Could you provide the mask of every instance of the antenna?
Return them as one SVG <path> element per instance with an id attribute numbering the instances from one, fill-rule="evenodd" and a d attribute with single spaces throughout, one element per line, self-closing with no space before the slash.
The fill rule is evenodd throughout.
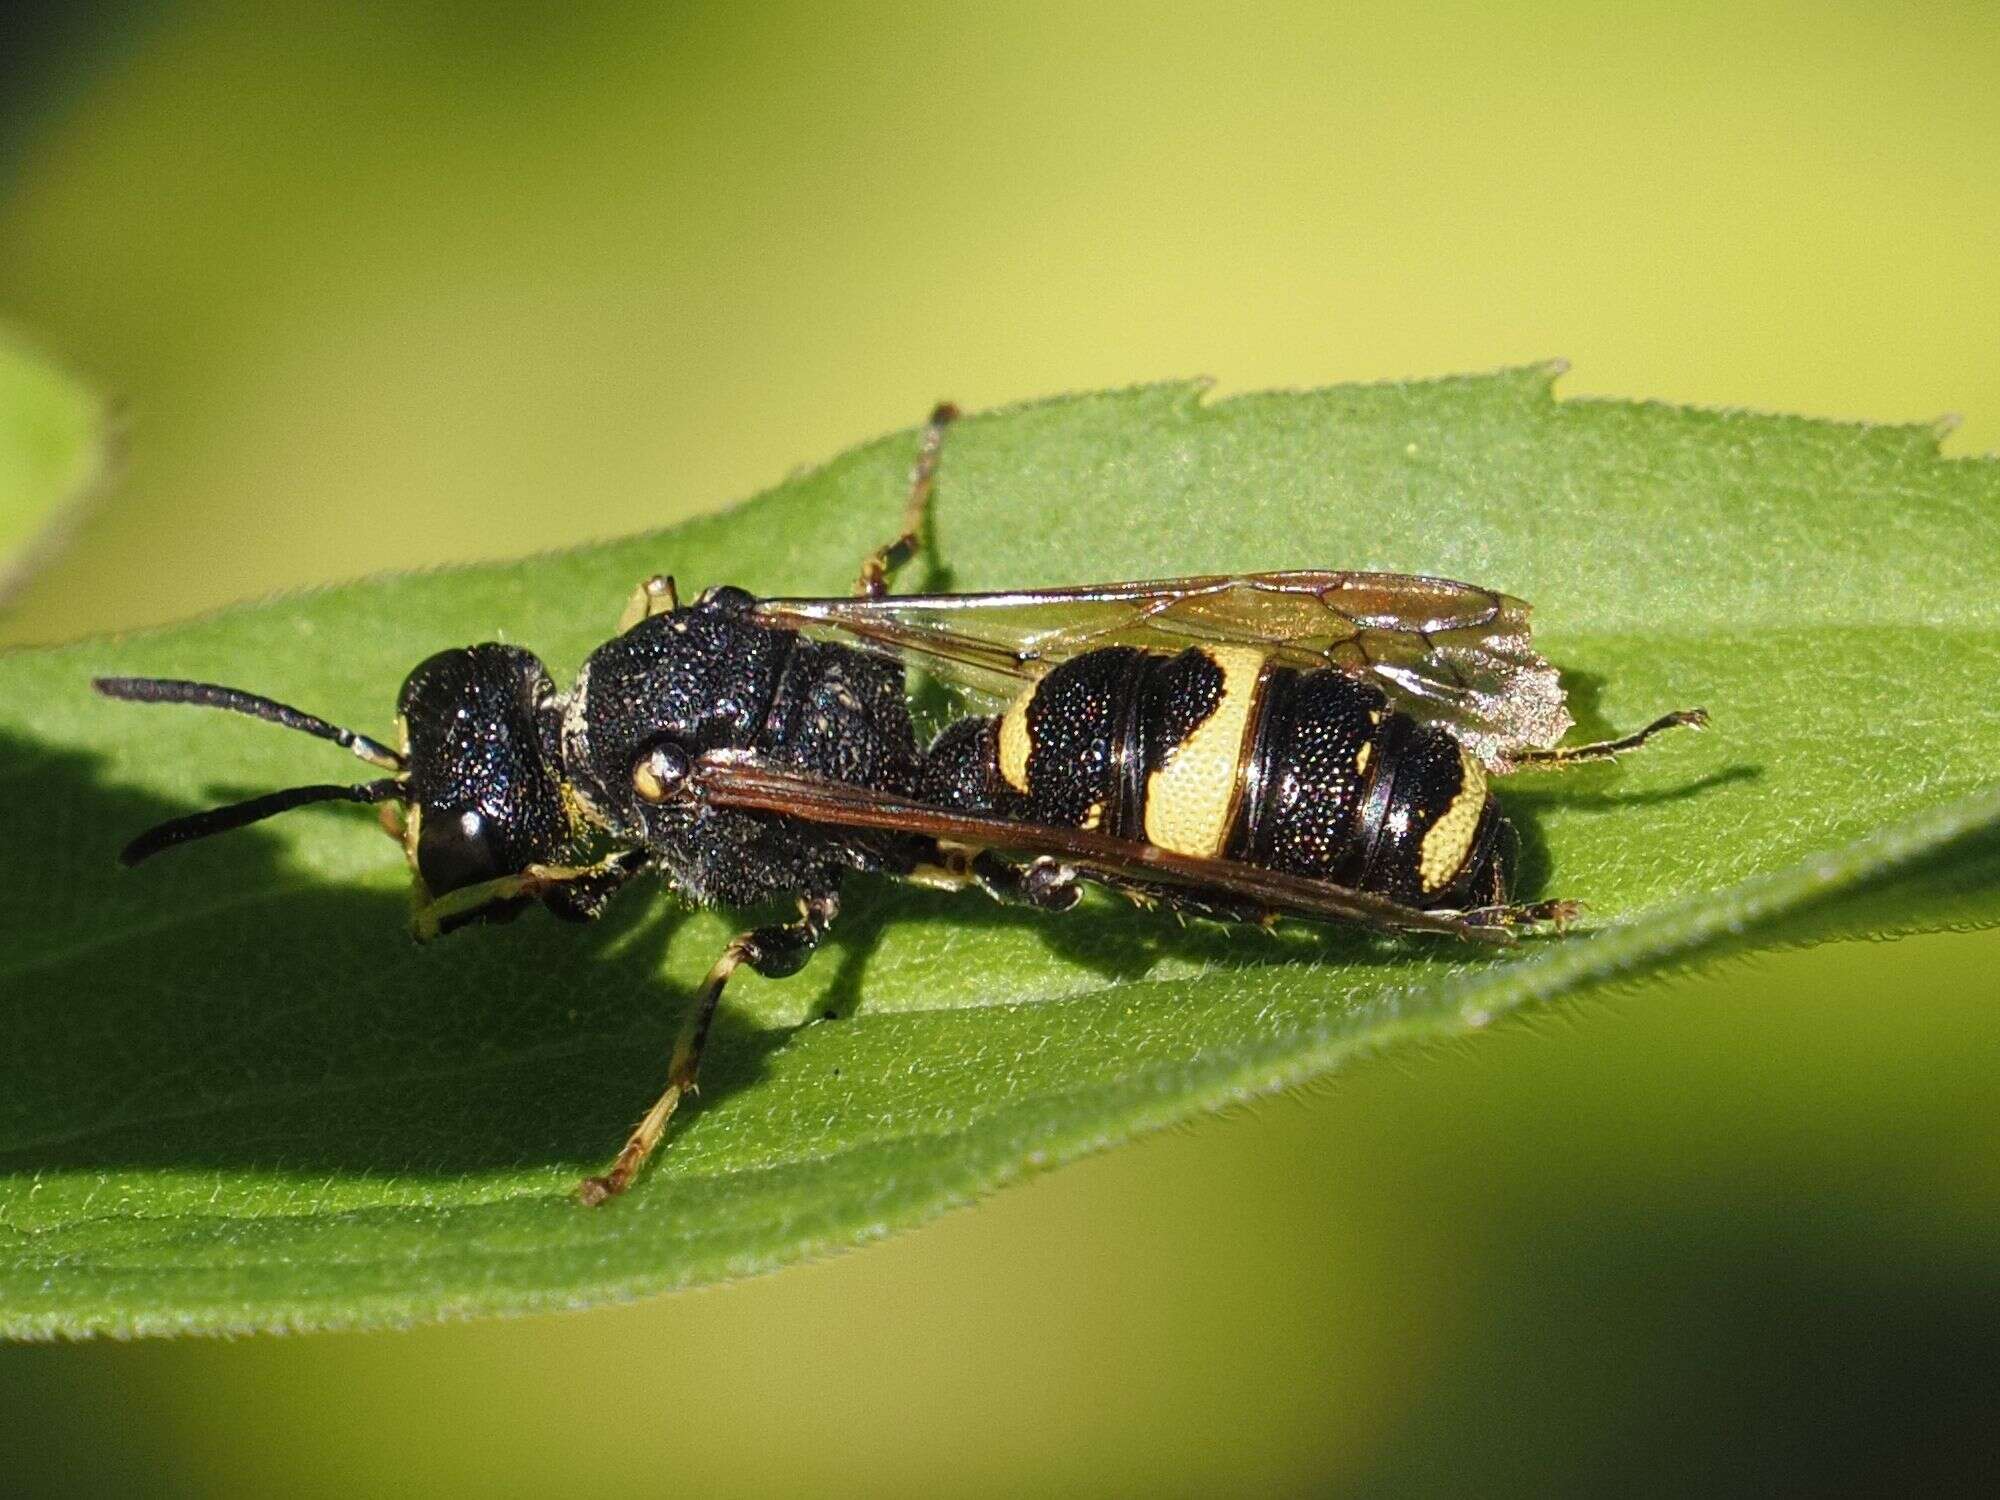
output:
<path id="1" fill-rule="evenodd" d="M 319 717 L 259 695 L 219 685 L 184 680 L 124 677 L 98 677 L 92 683 L 99 693 L 115 699 L 149 703 L 175 703 L 218 708 L 278 724 L 340 745 L 364 761 L 383 769 L 401 771 L 406 763 L 399 753 L 364 735 L 339 727 Z"/>
<path id="2" fill-rule="evenodd" d="M 119 854 L 120 863 L 130 867 L 176 845 L 246 826 L 300 806 L 333 801 L 373 804 L 396 799 L 405 789 L 398 778 L 386 778 L 357 785 L 326 784 L 308 785 L 275 792 L 167 821 L 135 837 Z"/>

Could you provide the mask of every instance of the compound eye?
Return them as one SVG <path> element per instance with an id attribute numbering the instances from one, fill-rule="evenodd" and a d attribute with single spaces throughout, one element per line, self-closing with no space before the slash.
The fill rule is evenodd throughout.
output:
<path id="1" fill-rule="evenodd" d="M 633 787 L 639 797 L 649 803 L 663 803 L 678 795 L 692 771 L 692 763 L 686 752 L 676 744 L 664 743 L 652 747 L 635 762 L 632 772 Z"/>
<path id="2" fill-rule="evenodd" d="M 437 811 L 420 819 L 417 850 L 419 869 L 425 884 L 433 895 L 441 895 L 502 876 L 494 824 L 479 811 L 470 809 L 457 812 Z"/>

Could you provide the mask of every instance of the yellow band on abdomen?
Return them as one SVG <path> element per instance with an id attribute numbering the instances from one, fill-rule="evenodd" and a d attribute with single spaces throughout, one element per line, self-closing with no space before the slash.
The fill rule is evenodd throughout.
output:
<path id="1" fill-rule="evenodd" d="M 1460 874 L 1470 853 L 1487 797 L 1488 780 L 1482 764 L 1464 749 L 1460 749 L 1461 781 L 1459 792 L 1423 836 L 1419 849 L 1419 873 L 1421 889 L 1427 895 L 1442 889 Z"/>
<path id="2" fill-rule="evenodd" d="M 1028 709 L 1039 689 L 1039 683 L 1026 688 L 1007 708 L 1000 719 L 997 736 L 997 753 L 998 769 L 1003 780 L 1016 791 L 1024 794 L 1029 791 L 1028 764 L 1033 744 L 1026 717 Z"/>
<path id="3" fill-rule="evenodd" d="M 1161 765 L 1146 779 L 1144 831 L 1148 843 L 1190 856 L 1213 857 L 1220 854 L 1228 838 L 1238 796 L 1240 763 L 1247 750 L 1266 653 L 1256 648 L 1212 646 L 1199 649 L 1222 673 L 1221 695 L 1213 711 L 1178 744 L 1168 750 Z"/>

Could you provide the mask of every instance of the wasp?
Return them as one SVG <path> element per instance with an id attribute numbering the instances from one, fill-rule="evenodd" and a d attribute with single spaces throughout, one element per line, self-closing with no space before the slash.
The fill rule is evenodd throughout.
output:
<path id="1" fill-rule="evenodd" d="M 300 786 L 169 821 L 137 836 L 121 853 L 125 864 L 298 807 L 333 800 L 375 805 L 408 859 L 417 938 L 541 905 L 563 919 L 592 920 L 630 882 L 651 875 L 699 905 L 797 901 L 797 919 L 747 929 L 727 944 L 689 1005 L 667 1067 L 667 1085 L 605 1172 L 579 1185 L 587 1205 L 629 1188 L 696 1080 L 716 1003 L 737 967 L 778 978 L 798 972 L 829 930 L 850 877 L 874 873 L 1066 912 L 1089 883 L 1174 913 L 1261 924 L 1292 917 L 1504 945 L 1522 928 L 1567 920 L 1577 903 L 1509 904 L 1517 839 L 1490 786 L 1509 771 L 1612 758 L 1671 726 L 1705 724 L 1701 710 L 1674 712 L 1623 738 L 1560 749 L 1571 722 L 1557 672 L 1532 648 L 1525 602 L 1445 578 L 1373 572 L 1284 571 L 994 593 L 893 596 L 889 579 L 919 548 L 951 406 L 933 412 L 913 468 L 899 535 L 866 559 L 851 597 L 765 598 L 720 585 L 683 604 L 669 576 L 637 588 L 615 636 L 590 654 L 566 692 L 532 652 L 497 642 L 444 651 L 417 665 L 400 688 L 394 747 L 268 698 L 213 683 L 104 677 L 94 687 L 112 698 L 228 709 L 331 741 L 387 774 L 362 783 Z M 905 679 L 915 669 L 958 690 L 965 711 L 922 742 Z"/>

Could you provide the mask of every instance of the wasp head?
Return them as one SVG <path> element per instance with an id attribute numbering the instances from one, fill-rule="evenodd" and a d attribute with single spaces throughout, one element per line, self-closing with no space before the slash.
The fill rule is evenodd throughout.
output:
<path id="1" fill-rule="evenodd" d="M 556 863 L 577 843 L 577 831 L 563 791 L 560 754 L 561 696 L 539 658 L 517 647 L 490 643 L 441 652 L 418 665 L 404 682 L 397 701 L 404 759 L 404 845 L 425 893 L 433 897 L 523 873 L 531 865 Z"/>
<path id="2" fill-rule="evenodd" d="M 562 781 L 560 753 L 561 697 L 539 659 L 521 648 L 492 643 L 442 652 L 421 663 L 406 679 L 398 698 L 400 750 L 270 699 L 219 685 L 166 679 L 102 678 L 96 690 L 114 698 L 223 708 L 330 740 L 392 775 L 367 783 L 298 786 L 170 821 L 139 835 L 120 854 L 128 866 L 181 843 L 251 824 L 295 807 L 332 800 L 380 805 L 386 822 L 401 839 L 416 881 L 418 906 L 455 891 L 519 876 L 533 865 L 559 862 L 580 837 Z M 521 909 L 527 898 L 501 890 L 479 916 L 504 917 Z"/>

